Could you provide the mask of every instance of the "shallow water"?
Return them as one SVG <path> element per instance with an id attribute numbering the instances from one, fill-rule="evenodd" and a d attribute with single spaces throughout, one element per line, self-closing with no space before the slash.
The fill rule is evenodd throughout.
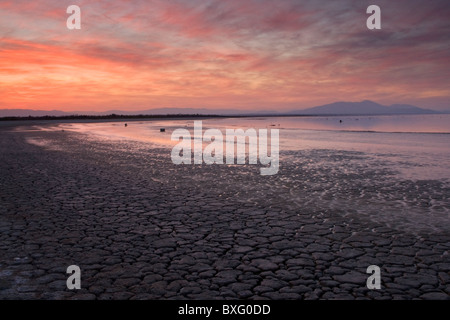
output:
<path id="1" fill-rule="evenodd" d="M 278 129 L 280 133 L 280 156 L 283 160 L 283 153 L 287 151 L 313 150 L 317 149 L 355 151 L 369 154 L 380 161 L 384 161 L 388 167 L 403 178 L 416 180 L 437 179 L 450 179 L 450 115 L 400 115 L 398 116 L 291 117 L 265 117 L 243 118 L 207 119 L 202 121 L 203 129 L 214 128 L 219 129 L 225 135 L 225 130 L 241 128 L 245 130 L 249 128 L 260 129 Z M 180 128 L 188 129 L 192 135 L 193 139 L 202 139 L 198 136 L 194 136 L 193 120 L 164 120 L 162 121 L 139 121 L 127 122 L 128 126 L 124 127 L 124 122 L 61 124 L 59 129 L 71 130 L 108 140 L 134 140 L 146 142 L 156 146 L 173 147 L 178 141 L 171 141 L 171 135 L 174 130 Z M 159 128 L 165 128 L 166 132 L 160 132 Z"/>

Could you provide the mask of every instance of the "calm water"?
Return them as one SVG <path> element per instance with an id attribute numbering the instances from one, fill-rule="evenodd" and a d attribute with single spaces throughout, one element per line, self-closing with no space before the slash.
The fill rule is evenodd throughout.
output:
<path id="1" fill-rule="evenodd" d="M 331 117 L 270 117 L 207 119 L 202 121 L 203 129 L 212 128 L 220 129 L 224 135 L 226 128 L 280 129 L 280 153 L 283 160 L 283 151 L 323 149 L 365 152 L 384 161 L 402 176 L 411 179 L 450 179 L 450 115 L 400 115 L 398 116 L 353 116 Z M 130 139 L 148 142 L 160 146 L 170 147 L 177 143 L 170 140 L 172 131 L 178 128 L 187 128 L 193 136 L 193 120 L 165 120 L 161 121 L 131 121 L 126 128 L 123 122 L 115 122 L 71 124 L 65 124 L 59 125 L 64 129 L 87 133 L 106 139 Z M 165 133 L 158 132 L 161 127 L 167 128 Z"/>

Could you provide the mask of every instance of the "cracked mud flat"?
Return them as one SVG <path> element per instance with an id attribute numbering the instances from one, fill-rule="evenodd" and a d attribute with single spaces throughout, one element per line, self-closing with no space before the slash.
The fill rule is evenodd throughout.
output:
<path id="1" fill-rule="evenodd" d="M 450 299 L 450 183 L 444 179 L 415 181 L 399 178 L 383 158 L 355 151 L 315 150 L 281 152 L 280 171 L 276 176 L 260 176 L 258 166 L 236 166 L 218 165 L 174 166 L 170 159 L 170 149 L 157 148 L 143 142 L 94 140 L 79 133 L 35 130 L 31 127 L 20 130 L 0 127 L 0 299 L 416 299 Z M 66 267 L 74 264 L 81 267 L 81 290 L 71 291 L 66 288 Z M 378 265 L 381 269 L 381 290 L 366 289 L 368 265 Z"/>

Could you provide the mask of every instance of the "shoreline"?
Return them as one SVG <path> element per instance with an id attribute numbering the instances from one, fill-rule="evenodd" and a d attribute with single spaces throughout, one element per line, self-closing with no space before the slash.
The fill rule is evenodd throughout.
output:
<path id="1" fill-rule="evenodd" d="M 75 119 L 70 118 L 68 119 L 39 119 L 31 118 L 33 119 L 21 118 L 13 120 L 7 120 L 0 118 L 0 127 L 24 126 L 43 125 L 56 125 L 60 124 L 81 123 L 98 123 L 121 122 L 134 122 L 143 121 L 180 120 L 204 120 L 214 118 L 228 118 L 230 117 L 210 116 L 199 117 L 195 116 L 179 117 L 174 116 L 166 117 L 165 116 L 160 118 L 156 117 L 142 118 L 135 117 L 127 118 L 101 118 L 83 119 L 85 118 Z"/>

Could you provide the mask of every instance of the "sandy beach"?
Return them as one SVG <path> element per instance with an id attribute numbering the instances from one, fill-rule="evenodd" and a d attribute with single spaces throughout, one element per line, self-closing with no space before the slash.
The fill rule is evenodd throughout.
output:
<path id="1" fill-rule="evenodd" d="M 170 159 L 170 149 L 152 147 L 143 142 L 127 140 L 119 141 L 95 140 L 77 132 L 39 130 L 32 126 L 2 126 L 0 134 L 0 299 L 450 299 L 450 223 L 448 216 L 450 183 L 443 180 L 412 180 L 396 178 L 388 165 L 361 152 L 328 150 L 282 151 L 279 174 L 269 177 L 260 175 L 257 167 L 249 165 L 174 165 Z M 72 291 L 66 288 L 66 267 L 77 264 L 81 269 L 81 289 Z M 381 269 L 381 290 L 368 290 L 366 268 L 377 264 Z M 403 210 L 408 214 L 394 214 Z"/>

